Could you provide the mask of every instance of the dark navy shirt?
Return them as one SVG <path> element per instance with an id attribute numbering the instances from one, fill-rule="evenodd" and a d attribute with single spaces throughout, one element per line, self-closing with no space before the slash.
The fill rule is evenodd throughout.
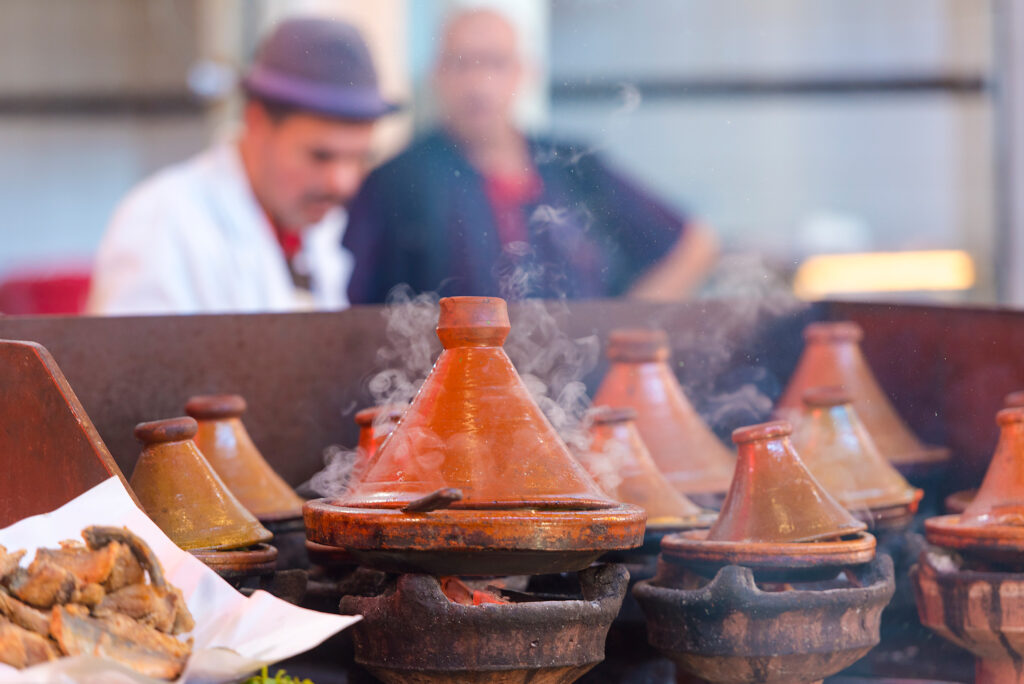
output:
<path id="1" fill-rule="evenodd" d="M 444 296 L 461 295 L 559 298 L 590 298 L 618 296 L 627 291 L 634 281 L 671 249 L 684 230 L 685 219 L 610 169 L 594 154 L 580 152 L 571 146 L 530 139 L 530 151 L 541 186 L 539 194 L 521 206 L 529 240 L 502 245 L 494 209 L 485 190 L 485 180 L 444 132 L 435 131 L 413 142 L 403 153 L 371 172 L 351 205 L 343 245 L 354 254 L 355 266 L 348 293 L 352 304 L 384 302 L 390 289 L 403 282 L 417 291 L 435 291 Z"/>

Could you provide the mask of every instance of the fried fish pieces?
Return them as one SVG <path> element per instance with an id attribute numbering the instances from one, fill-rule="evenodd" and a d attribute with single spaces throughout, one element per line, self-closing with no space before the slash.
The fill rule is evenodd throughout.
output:
<path id="1" fill-rule="evenodd" d="M 0 661 L 19 669 L 58 658 L 60 654 L 49 640 L 32 631 L 27 630 L 3 619 L 0 619 Z"/>
<path id="2" fill-rule="evenodd" d="M 45 560 L 35 559 L 27 570 L 20 568 L 8 576 L 8 588 L 15 597 L 37 608 L 47 609 L 56 604 L 65 603 L 71 600 L 77 586 L 74 575 L 66 569 Z"/>
<path id="3" fill-rule="evenodd" d="M 11 596 L 5 591 L 0 588 L 0 614 L 11 622 L 23 628 L 37 633 L 44 637 L 49 637 L 49 614 L 31 607 Z"/>
<path id="4" fill-rule="evenodd" d="M 50 629 L 62 652 L 68 655 L 93 655 L 111 659 L 147 676 L 166 679 L 175 679 L 181 673 L 191 652 L 191 640 L 184 642 L 122 615 L 114 614 L 105 618 L 90 617 L 87 610 L 55 605 L 52 613 Z"/>

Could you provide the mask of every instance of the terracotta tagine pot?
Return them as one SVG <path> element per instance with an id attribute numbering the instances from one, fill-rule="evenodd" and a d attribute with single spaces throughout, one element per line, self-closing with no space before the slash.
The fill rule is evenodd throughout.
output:
<path id="1" fill-rule="evenodd" d="M 581 570 L 606 551 L 628 549 L 641 545 L 646 516 L 641 508 L 609 500 L 578 463 L 535 403 L 501 346 L 510 330 L 506 304 L 502 299 L 481 297 L 442 298 L 437 333 L 445 349 L 391 436 L 383 443 L 363 477 L 342 498 L 313 500 L 304 504 L 307 537 L 315 543 L 348 548 L 363 564 L 393 572 L 424 572 L 439 575 L 537 574 Z"/>
<path id="2" fill-rule="evenodd" d="M 875 538 L 865 532 L 866 525 L 855 518 L 833 498 L 805 467 L 788 439 L 793 429 L 787 421 L 778 421 L 736 429 L 732 439 L 739 446 L 735 475 L 719 516 L 709 530 L 669 535 L 662 540 L 662 557 L 666 563 L 677 563 L 700 575 L 711 577 L 722 567 L 733 564 L 751 568 L 758 579 L 833 577 L 844 567 L 869 562 L 875 555 Z"/>
<path id="3" fill-rule="evenodd" d="M 910 570 L 921 622 L 947 640 L 971 652 L 976 657 L 976 684 L 1024 684 L 1024 667 L 1020 654 L 1024 652 L 1024 572 L 995 572 L 984 569 L 972 569 L 970 562 L 957 553 L 942 549 L 932 548 L 922 553 L 918 564 Z"/>
<path id="4" fill-rule="evenodd" d="M 967 557 L 1024 567 L 1024 408 L 1006 408 L 997 413 L 997 423 L 1000 427 L 1000 436 L 994 455 L 978 493 L 962 514 L 936 517 L 925 521 L 925 534 L 928 542 L 936 546 L 954 550 Z"/>
<path id="5" fill-rule="evenodd" d="M 705 511 L 675 489 L 658 470 L 635 425 L 635 410 L 628 408 L 601 407 L 591 409 L 586 418 L 590 440 L 589 449 L 576 455 L 593 479 L 609 497 L 621 502 L 635 504 L 647 512 L 647 534 L 710 526 L 716 515 Z"/>
<path id="6" fill-rule="evenodd" d="M 251 439 L 241 419 L 246 407 L 245 399 L 238 395 L 206 395 L 191 397 L 185 407 L 186 413 L 197 421 L 198 429 L 194 441 L 209 463 L 235 496 L 252 514 L 265 523 L 301 517 L 303 500 L 268 464 Z"/>
<path id="7" fill-rule="evenodd" d="M 806 344 L 802 355 L 786 389 L 778 402 L 776 413 L 781 418 L 793 418 L 801 412 L 803 394 L 809 388 L 819 386 L 840 386 L 847 392 L 863 424 L 885 458 L 906 473 L 922 473 L 941 465 L 949 460 L 949 450 L 943 447 L 928 446 L 919 441 L 896 411 L 888 397 L 877 382 L 860 349 L 859 342 L 863 336 L 863 329 L 856 322 L 814 322 L 805 329 L 804 336 Z"/>
<path id="8" fill-rule="evenodd" d="M 873 529 L 892 529 L 906 526 L 910 523 L 923 495 L 923 490 L 912 487 L 882 455 L 859 419 L 846 391 L 838 387 L 809 388 L 804 395 L 804 411 L 792 437 L 792 443 L 804 464 L 811 473 L 838 502 Z"/>
<path id="9" fill-rule="evenodd" d="M 964 512 L 973 500 L 977 494 L 978 490 L 976 489 L 963 490 L 955 492 L 947 496 L 944 502 L 944 506 L 947 513 L 952 514 L 959 514 Z M 1024 391 L 1015 391 L 1005 395 L 1003 404 L 1005 408 L 1015 408 L 1024 407 Z"/>
<path id="10" fill-rule="evenodd" d="M 672 485 L 679 491 L 687 495 L 723 492 L 728 489 L 735 461 L 732 455 L 703 422 L 686 397 L 668 364 L 669 354 L 668 340 L 664 331 L 649 329 L 620 329 L 610 332 L 607 353 L 611 365 L 594 398 L 594 404 L 630 408 L 636 410 L 636 426 L 655 463 Z"/>
<path id="11" fill-rule="evenodd" d="M 205 459 L 193 441 L 198 429 L 196 421 L 190 416 L 137 424 L 134 433 L 144 446 L 129 483 L 147 514 L 178 546 L 186 550 L 231 550 L 269 541 L 272 535 L 235 497 Z"/>

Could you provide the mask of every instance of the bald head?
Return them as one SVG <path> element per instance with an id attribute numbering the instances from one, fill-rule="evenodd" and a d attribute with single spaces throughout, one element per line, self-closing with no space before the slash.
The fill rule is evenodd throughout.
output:
<path id="1" fill-rule="evenodd" d="M 484 142 L 511 126 L 512 114 L 523 75 L 523 68 L 516 29 L 504 16 L 492 10 L 478 9 L 459 13 L 451 17 L 444 28 L 436 68 L 435 79 L 441 112 L 446 126 L 459 138 L 469 144 Z"/>

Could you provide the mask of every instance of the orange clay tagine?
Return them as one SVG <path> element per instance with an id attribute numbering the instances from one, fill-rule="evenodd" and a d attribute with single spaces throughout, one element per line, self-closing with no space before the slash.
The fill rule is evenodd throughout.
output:
<path id="1" fill-rule="evenodd" d="M 944 506 L 947 513 L 954 514 L 963 513 L 977 494 L 978 489 L 961 490 L 948 495 L 944 501 Z M 1003 404 L 1004 408 L 1011 408 L 1024 407 L 1024 391 L 1018 390 L 1005 395 Z"/>
<path id="2" fill-rule="evenodd" d="M 839 386 L 845 390 L 865 427 L 883 456 L 902 470 L 909 471 L 931 467 L 949 460 L 949 450 L 943 447 L 928 446 L 920 442 L 901 418 L 876 380 L 861 351 L 859 342 L 863 337 L 863 329 L 857 323 L 842 321 L 812 323 L 804 330 L 805 348 L 791 379 L 776 408 L 776 414 L 782 418 L 794 418 L 802 409 L 802 398 L 807 389 L 818 386 Z"/>
<path id="3" fill-rule="evenodd" d="M 142 423 L 135 427 L 135 436 L 145 445 L 131 477 L 130 484 L 147 514 L 178 546 L 186 550 L 232 550 L 268 541 L 273 537 L 235 497 L 205 459 L 193 441 L 199 427 L 192 417 L 182 417 Z"/>
<path id="4" fill-rule="evenodd" d="M 929 543 L 959 552 L 965 556 L 997 563 L 1024 565 L 1024 408 L 1006 408 L 997 413 L 997 423 L 1000 427 L 1000 437 L 994 455 L 978 493 L 962 514 L 936 517 L 925 521 L 925 534 Z"/>
<path id="5" fill-rule="evenodd" d="M 303 500 L 268 464 L 253 442 L 241 420 L 241 416 L 246 410 L 246 401 L 240 395 L 206 395 L 192 397 L 186 404 L 186 413 L 198 422 L 198 430 L 194 441 L 209 463 L 235 496 L 252 514 L 265 523 L 301 517 Z"/>
<path id="6" fill-rule="evenodd" d="M 610 332 L 607 354 L 611 365 L 595 396 L 594 404 L 633 408 L 636 412 L 636 426 L 655 463 L 671 484 L 679 491 L 688 495 L 725 492 L 728 488 L 734 465 L 734 457 L 703 422 L 686 397 L 668 364 L 669 354 L 668 340 L 664 331 L 651 329 L 621 329 Z"/>
<path id="7" fill-rule="evenodd" d="M 805 467 L 788 439 L 793 429 L 787 421 L 778 421 L 737 429 L 732 436 L 739 448 L 734 477 L 718 518 L 709 530 L 685 532 L 666 536 L 662 542 L 662 557 L 667 562 L 676 563 L 705 576 L 712 576 L 724 565 L 739 565 L 751 568 L 758 579 L 783 578 L 787 580 L 834 577 L 843 567 L 869 562 L 875 554 L 875 538 L 865 532 L 866 525 L 856 519 L 833 498 Z"/>
<path id="8" fill-rule="evenodd" d="M 896 529 L 910 523 L 924 492 L 911 486 L 881 454 L 859 419 L 846 391 L 838 387 L 809 388 L 804 395 L 804 412 L 792 436 L 792 443 L 807 468 L 837 501 L 872 528 Z"/>
<path id="9" fill-rule="evenodd" d="M 715 518 L 715 514 L 704 511 L 673 487 L 658 470 L 639 434 L 634 422 L 636 413 L 633 409 L 601 406 L 591 410 L 587 417 L 591 442 L 586 452 L 577 454 L 578 459 L 606 494 L 616 500 L 641 506 L 647 513 L 647 531 L 675 531 L 709 526 Z"/>
<path id="10" fill-rule="evenodd" d="M 394 572 L 425 572 L 437 575 L 537 574 L 581 570 L 607 551 L 632 549 L 642 543 L 646 516 L 641 508 L 609 500 L 578 463 L 535 403 L 502 347 L 510 329 L 506 303 L 498 298 L 456 297 L 441 299 L 437 332 L 444 348 L 433 369 L 390 437 L 384 442 L 361 479 L 342 498 L 308 501 L 304 508 L 308 539 L 320 544 L 346 547 L 364 564 Z"/>

